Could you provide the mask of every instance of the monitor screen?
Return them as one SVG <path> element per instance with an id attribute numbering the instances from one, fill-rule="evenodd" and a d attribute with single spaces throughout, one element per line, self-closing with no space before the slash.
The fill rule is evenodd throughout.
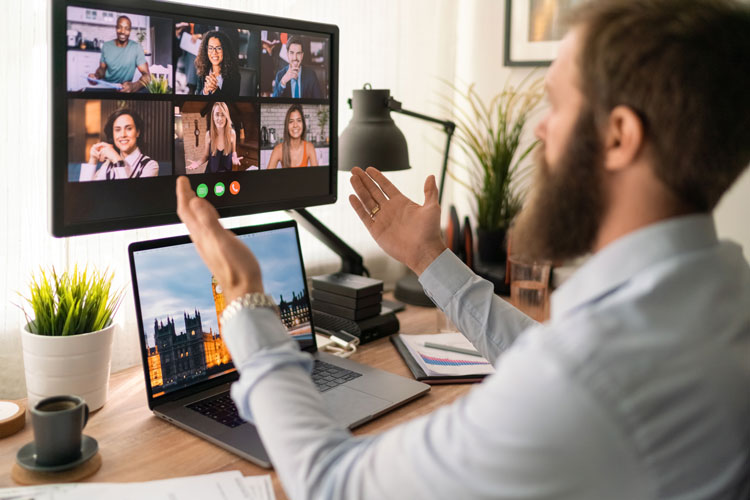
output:
<path id="1" fill-rule="evenodd" d="M 56 237 L 176 223 L 175 179 L 186 174 L 197 194 L 211 201 L 223 217 L 336 202 L 337 136 L 337 80 L 338 30 L 337 26 L 145 0 L 101 0 L 94 2 L 67 0 L 52 3 L 52 148 L 51 231 Z"/>

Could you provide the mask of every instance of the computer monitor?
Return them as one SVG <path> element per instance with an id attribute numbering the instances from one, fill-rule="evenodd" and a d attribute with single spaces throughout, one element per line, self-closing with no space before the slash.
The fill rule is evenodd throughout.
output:
<path id="1" fill-rule="evenodd" d="M 186 174 L 198 195 L 209 199 L 223 217 L 333 203 L 337 195 L 337 73 L 339 33 L 337 26 L 239 12 L 144 0 L 53 1 L 52 10 L 52 130 L 50 227 L 54 236 L 67 236 L 176 223 L 175 179 Z"/>

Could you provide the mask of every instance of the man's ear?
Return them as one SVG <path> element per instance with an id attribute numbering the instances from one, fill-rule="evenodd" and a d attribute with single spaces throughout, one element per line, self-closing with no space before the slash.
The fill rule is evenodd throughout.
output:
<path id="1" fill-rule="evenodd" d="M 621 170 L 634 162 L 642 149 L 644 140 L 644 133 L 643 124 L 640 118 L 629 106 L 618 105 L 610 113 L 605 134 L 605 169 L 610 170 Z"/>

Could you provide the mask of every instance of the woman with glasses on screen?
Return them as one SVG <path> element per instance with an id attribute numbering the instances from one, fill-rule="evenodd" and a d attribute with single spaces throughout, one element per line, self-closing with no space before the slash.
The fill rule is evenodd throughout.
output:
<path id="1" fill-rule="evenodd" d="M 123 179 L 157 176 L 159 172 L 159 164 L 141 152 L 144 141 L 144 123 L 142 118 L 135 112 L 126 108 L 122 108 L 114 112 L 108 119 L 104 127 L 105 141 L 94 144 L 89 151 L 88 163 L 82 165 L 79 180 L 84 181 Z"/>
<path id="2" fill-rule="evenodd" d="M 235 98 L 239 96 L 240 80 L 237 55 L 229 38 L 226 34 L 220 31 L 210 31 L 204 35 L 195 63 L 195 67 L 198 77 L 198 85 L 196 89 L 196 95 L 210 95 L 223 98 Z"/>
<path id="3" fill-rule="evenodd" d="M 279 163 L 282 168 L 314 166 L 318 166 L 317 156 L 313 144 L 305 140 L 307 129 L 302 106 L 298 104 L 293 104 L 287 111 L 284 123 L 284 138 L 282 143 L 275 146 L 271 155 L 266 169 L 279 168 Z"/>
<path id="4" fill-rule="evenodd" d="M 212 107 L 210 125 L 209 129 L 206 133 L 205 140 L 204 154 L 198 161 L 189 160 L 186 167 L 188 171 L 196 170 L 203 164 L 207 162 L 204 173 L 230 172 L 234 169 L 239 169 L 240 162 L 244 157 L 238 157 L 236 151 L 236 133 L 233 128 L 228 108 L 224 102 L 215 102 Z"/>

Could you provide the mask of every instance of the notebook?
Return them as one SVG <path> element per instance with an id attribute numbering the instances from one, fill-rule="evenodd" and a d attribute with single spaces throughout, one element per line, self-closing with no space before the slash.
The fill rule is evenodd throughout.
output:
<path id="1" fill-rule="evenodd" d="M 424 344 L 434 344 L 476 352 L 473 346 L 460 332 L 412 335 L 399 334 L 391 336 L 392 342 L 412 373 L 415 379 L 429 384 L 460 383 L 478 382 L 488 375 L 494 373 L 494 369 L 491 363 L 481 356 L 471 355 L 444 349 L 430 347 Z"/>
<path id="2" fill-rule="evenodd" d="M 264 467 L 270 467 L 270 461 L 255 427 L 240 418 L 229 395 L 229 386 L 239 378 L 221 336 L 222 326 L 218 319 L 226 305 L 222 289 L 202 262 L 188 236 L 132 243 L 128 246 L 148 405 L 156 415 Z M 427 392 L 428 385 L 325 353 L 318 352 L 296 222 L 289 221 L 234 230 L 242 242 L 248 245 L 257 257 L 262 271 L 265 291 L 274 297 L 279 307 L 281 320 L 300 348 L 313 354 L 316 366 L 312 377 L 332 415 L 343 426 L 354 428 Z"/>

